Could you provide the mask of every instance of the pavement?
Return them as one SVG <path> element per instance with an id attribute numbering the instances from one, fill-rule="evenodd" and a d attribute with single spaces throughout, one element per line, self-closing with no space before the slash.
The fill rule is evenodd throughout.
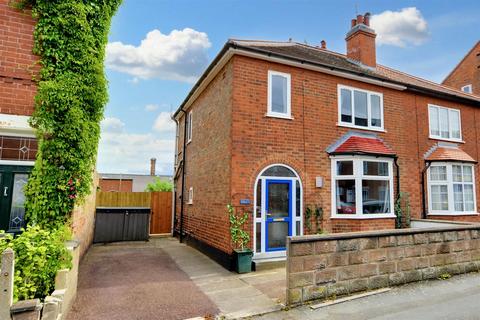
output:
<path id="1" fill-rule="evenodd" d="M 399 287 L 393 288 L 388 292 L 345 302 L 314 310 L 308 305 L 299 307 L 284 311 L 279 311 L 251 318 L 259 320 L 321 320 L 325 319 L 332 320 L 342 319 L 355 320 L 371 319 L 378 320 L 398 320 L 402 319 L 441 320 L 476 320 L 480 319 L 480 274 L 475 273 L 464 275 L 456 276 L 446 280 L 438 280 L 414 283 Z"/>
<path id="2" fill-rule="evenodd" d="M 207 318 L 214 316 L 224 319 L 234 319 L 272 312 L 280 310 L 285 299 L 285 268 L 278 268 L 240 275 L 225 269 L 203 254 L 173 238 L 152 238 L 149 242 L 119 243 L 104 245 L 95 245 L 90 249 L 80 265 L 77 298 L 66 320 L 97 320 L 104 319 L 127 320 Z"/>

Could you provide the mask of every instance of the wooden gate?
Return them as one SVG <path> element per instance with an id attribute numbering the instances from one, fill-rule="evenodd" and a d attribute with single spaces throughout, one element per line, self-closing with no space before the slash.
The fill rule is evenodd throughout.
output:
<path id="1" fill-rule="evenodd" d="M 151 212 L 150 230 L 150 234 L 160 234 L 171 233 L 172 227 L 172 192 L 151 192 Z"/>

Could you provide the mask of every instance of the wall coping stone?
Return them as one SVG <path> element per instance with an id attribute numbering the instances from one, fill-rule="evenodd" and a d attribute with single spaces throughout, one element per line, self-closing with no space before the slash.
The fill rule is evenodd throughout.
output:
<path id="1" fill-rule="evenodd" d="M 480 230 L 480 224 L 478 223 L 473 224 L 453 226 L 438 227 L 407 229 L 398 229 L 367 231 L 343 233 L 339 233 L 323 235 L 290 236 L 286 239 L 291 243 L 298 243 L 318 241 L 340 240 L 362 238 L 378 237 L 419 234 L 424 233 L 430 233 L 454 231 L 476 230 Z"/>
<path id="2" fill-rule="evenodd" d="M 31 299 L 29 300 L 25 300 L 19 301 L 12 305 L 11 309 L 10 310 L 12 314 L 23 313 L 23 312 L 39 310 L 42 308 L 42 304 L 39 299 Z"/>

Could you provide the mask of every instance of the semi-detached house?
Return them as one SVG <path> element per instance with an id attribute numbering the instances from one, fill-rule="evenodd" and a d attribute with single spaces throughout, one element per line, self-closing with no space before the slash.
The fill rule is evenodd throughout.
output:
<path id="1" fill-rule="evenodd" d="M 326 232 L 343 232 L 395 228 L 395 200 L 400 192 L 409 195 L 412 218 L 427 218 L 468 221 L 480 221 L 477 208 L 479 175 L 476 165 L 479 158 L 480 110 L 480 97 L 413 76 L 376 63 L 375 32 L 369 26 L 370 14 L 353 19 L 346 40 L 347 54 L 341 54 L 327 50 L 324 41 L 319 47 L 288 41 L 229 40 L 196 84 L 174 115 L 177 122 L 175 170 L 175 232 L 209 254 L 228 268 L 232 251 L 226 205 L 231 204 L 239 211 L 249 212 L 248 229 L 255 261 L 284 258 L 286 236 L 316 233 L 319 227 Z"/>

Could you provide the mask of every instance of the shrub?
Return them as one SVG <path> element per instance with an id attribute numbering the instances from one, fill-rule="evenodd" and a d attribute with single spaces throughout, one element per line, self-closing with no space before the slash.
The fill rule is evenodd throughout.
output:
<path id="1" fill-rule="evenodd" d="M 148 184 L 147 185 L 145 191 L 148 192 L 153 192 L 172 191 L 173 187 L 173 185 L 170 181 L 162 180 L 159 178 L 155 178 L 155 181 Z"/>
<path id="2" fill-rule="evenodd" d="M 248 219 L 248 213 L 246 212 L 241 215 L 236 213 L 232 205 L 227 205 L 228 215 L 229 213 L 230 229 L 231 239 L 235 247 L 240 249 L 240 250 L 244 251 L 250 239 L 249 233 L 244 230 L 244 226 Z"/>
<path id="3" fill-rule="evenodd" d="M 65 245 L 65 241 L 71 239 L 70 231 L 66 226 L 55 230 L 50 230 L 42 229 L 38 226 L 29 226 L 23 233 L 15 237 L 8 234 L 3 234 L 4 238 L 0 238 L 0 252 L 2 252 L 7 248 L 12 248 L 15 253 L 14 297 L 14 301 L 38 298 L 43 298 L 53 292 L 55 283 L 55 278 L 57 271 L 63 269 L 71 267 L 71 256 Z"/>

